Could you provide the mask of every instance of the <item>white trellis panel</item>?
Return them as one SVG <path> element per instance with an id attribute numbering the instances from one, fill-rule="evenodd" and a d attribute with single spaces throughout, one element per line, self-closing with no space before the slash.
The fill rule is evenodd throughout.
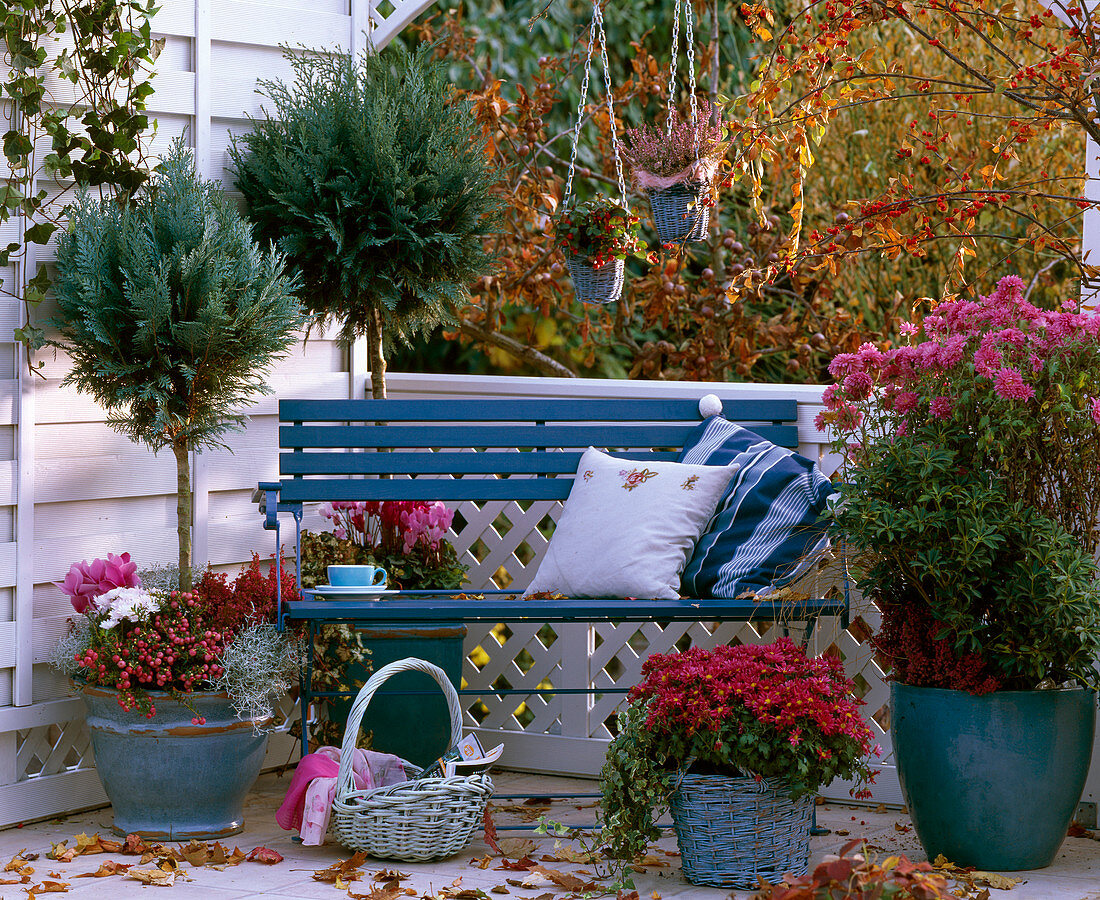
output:
<path id="1" fill-rule="evenodd" d="M 711 647 L 723 642 L 768 642 L 782 633 L 782 626 L 768 623 L 585 624 L 501 623 L 494 627 L 471 626 L 466 642 L 464 680 L 468 688 L 550 689 L 627 688 L 636 683 L 646 656 L 694 645 Z M 469 726 L 491 741 L 505 740 L 507 766 L 590 776 L 599 770 L 621 693 L 557 694 L 528 697 L 517 695 L 468 697 L 465 712 Z M 729 399 L 797 399 L 800 453 L 817 460 L 830 475 L 839 463 L 811 422 L 821 408 L 821 387 L 774 385 L 739 385 L 425 375 L 390 373 L 388 383 L 390 397 L 562 397 L 566 398 L 699 397 L 711 391 Z M 472 588 L 523 587 L 530 581 L 549 543 L 550 523 L 557 520 L 562 504 L 548 501 L 531 504 L 525 509 L 515 502 L 461 503 L 453 530 L 453 542 L 469 569 Z M 874 629 L 873 609 L 864 611 L 857 600 L 850 629 L 843 630 L 835 618 L 822 620 L 811 644 L 813 651 L 839 653 L 868 706 L 864 708 L 888 754 L 888 689 L 866 641 Z M 876 801 L 898 803 L 901 795 L 888 755 L 876 789 Z M 835 572 L 814 575 L 821 583 L 807 590 L 815 594 L 836 581 Z M 847 786 L 833 785 L 832 795 L 847 798 Z"/>

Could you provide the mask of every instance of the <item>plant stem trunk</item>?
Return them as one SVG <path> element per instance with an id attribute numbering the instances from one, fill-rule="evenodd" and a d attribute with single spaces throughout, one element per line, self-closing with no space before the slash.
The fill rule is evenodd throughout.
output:
<path id="1" fill-rule="evenodd" d="M 181 592 L 192 590 L 191 572 L 192 568 L 192 497 L 188 447 L 185 442 L 172 442 L 172 449 L 175 456 L 177 469 L 177 524 L 179 551 L 179 587 Z"/>
<path id="2" fill-rule="evenodd" d="M 383 347 L 382 318 L 380 310 L 375 306 L 371 311 L 368 323 L 367 333 L 368 353 L 371 377 L 372 398 L 377 399 L 386 399 L 386 363 Z"/>

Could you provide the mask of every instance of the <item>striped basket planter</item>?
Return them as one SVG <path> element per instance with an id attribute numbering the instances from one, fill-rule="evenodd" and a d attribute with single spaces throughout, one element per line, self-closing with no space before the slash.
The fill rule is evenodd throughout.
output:
<path id="1" fill-rule="evenodd" d="M 662 243 L 676 243 L 702 240 L 706 238 L 710 217 L 710 208 L 700 202 L 707 192 L 709 185 L 699 182 L 676 184 L 666 189 L 648 193 L 655 228 Z"/>
<path id="2" fill-rule="evenodd" d="M 566 258 L 566 264 L 574 285 L 576 299 L 582 302 L 609 303 L 619 299 L 624 285 L 625 275 L 625 262 L 621 259 L 614 259 L 597 269 L 587 260 L 575 256 Z"/>
<path id="3" fill-rule="evenodd" d="M 813 796 L 793 801 L 783 781 L 685 773 L 670 798 L 670 807 L 685 877 L 694 884 L 747 889 L 756 888 L 760 877 L 776 883 L 784 873 L 804 874 L 808 868 L 810 833 L 813 810 Z"/>

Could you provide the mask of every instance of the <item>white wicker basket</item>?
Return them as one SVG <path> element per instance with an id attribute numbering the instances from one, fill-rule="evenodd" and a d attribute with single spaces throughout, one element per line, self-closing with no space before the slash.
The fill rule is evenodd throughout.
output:
<path id="1" fill-rule="evenodd" d="M 433 860 L 450 856 L 467 845 L 475 828 L 481 824 L 485 807 L 493 792 L 492 780 L 484 773 L 461 777 L 429 778 L 368 790 L 356 790 L 354 786 L 352 760 L 363 715 L 375 692 L 390 676 L 407 671 L 418 671 L 430 675 L 438 682 L 446 697 L 451 721 L 451 747 L 456 746 L 462 735 L 458 694 L 441 668 L 417 658 L 407 658 L 385 666 L 373 675 L 361 689 L 351 709 L 344 737 L 333 810 L 333 829 L 340 843 L 353 850 L 366 852 L 373 857 L 409 861 Z"/>

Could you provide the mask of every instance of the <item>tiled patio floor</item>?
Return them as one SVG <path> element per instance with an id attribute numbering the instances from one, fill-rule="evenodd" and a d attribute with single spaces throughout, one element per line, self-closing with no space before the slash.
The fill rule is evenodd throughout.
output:
<path id="1" fill-rule="evenodd" d="M 32 864 L 34 884 L 46 879 L 68 883 L 70 896 L 115 900 L 162 895 L 179 900 L 243 900 L 261 897 L 333 900 L 348 896 L 346 890 L 313 880 L 311 874 L 351 855 L 338 846 L 304 847 L 274 823 L 274 813 L 290 779 L 270 774 L 262 776 L 248 803 L 246 832 L 228 841 L 246 852 L 259 845 L 275 849 L 286 859 L 273 867 L 250 862 L 222 869 L 181 867 L 187 878 L 167 888 L 148 888 L 136 881 L 119 877 L 73 878 L 78 874 L 95 871 L 107 858 L 131 864 L 136 859 L 115 854 L 82 856 L 64 864 L 45 858 L 52 843 L 83 833 L 109 835 L 111 812 L 109 808 L 0 832 L 0 867 L 21 850 L 41 854 Z M 490 853 L 479 834 L 465 851 L 443 862 L 415 864 L 368 860 L 364 868 L 368 878 L 378 870 L 395 868 L 412 876 L 401 885 L 415 889 L 415 896 L 432 895 L 442 889 L 480 889 L 488 897 L 507 896 L 532 900 L 543 896 L 566 897 L 568 893 L 551 885 L 529 888 L 506 885 L 506 879 L 520 880 L 526 873 L 495 870 L 497 858 L 484 870 L 475 864 Z M 995 900 L 1100 900 L 1100 842 L 1085 837 L 1066 840 L 1055 864 L 1047 869 L 1020 875 L 1025 881 L 1010 891 L 990 891 Z M 857 837 L 865 839 L 874 851 L 887 855 L 901 852 L 915 860 L 925 858 L 906 818 L 901 813 L 829 804 L 819 807 L 819 822 L 835 832 L 812 842 L 815 860 Z M 661 841 L 652 857 L 669 864 L 650 868 L 635 878 L 640 899 L 691 898 L 714 900 L 750 895 L 693 886 L 682 878 L 671 834 Z M 498 793 L 546 794 L 593 790 L 593 782 L 502 773 L 494 778 Z M 591 821 L 592 808 L 565 801 L 554 804 L 547 816 L 570 824 Z M 494 814 L 498 825 L 520 822 L 524 811 L 516 801 L 497 801 L 498 806 L 513 807 Z M 0 887 L 0 898 L 25 900 L 27 885 Z M 534 858 L 554 852 L 554 838 L 533 836 L 539 843 Z M 591 867 L 548 861 L 545 866 L 565 872 L 591 871 Z M 357 881 L 350 886 L 355 893 L 370 896 L 370 881 Z M 501 831 L 499 837 L 519 837 L 527 834 Z"/>

